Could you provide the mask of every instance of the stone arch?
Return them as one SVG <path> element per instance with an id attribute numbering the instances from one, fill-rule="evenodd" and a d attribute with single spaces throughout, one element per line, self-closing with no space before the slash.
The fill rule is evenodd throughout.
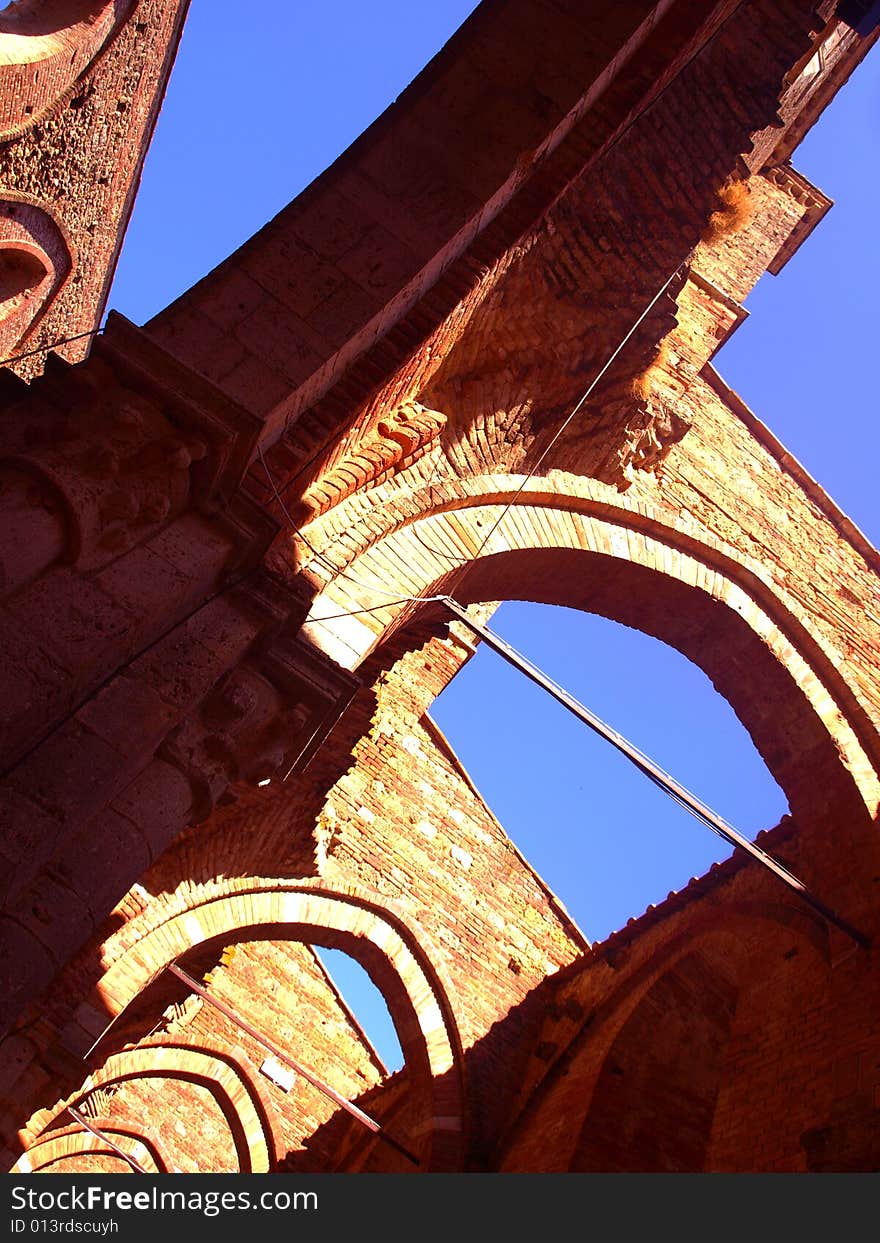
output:
<path id="1" fill-rule="evenodd" d="M 67 1041 L 85 1051 L 167 965 L 197 945 L 210 941 L 246 939 L 248 934 L 259 930 L 261 939 L 288 938 L 344 950 L 361 963 L 385 997 L 407 1065 L 427 1102 L 428 1116 L 419 1135 L 424 1165 L 431 1170 L 461 1169 L 465 1124 L 465 1101 L 461 1047 L 452 1010 L 428 955 L 399 918 L 352 889 L 342 893 L 281 882 L 260 889 L 250 880 L 247 889 L 206 898 L 146 932 L 116 959 L 78 1010 Z M 46 1122 L 37 1115 L 30 1125 L 42 1129 Z"/>
<path id="2" fill-rule="evenodd" d="M 765 900 L 726 901 L 708 910 L 697 910 L 683 926 L 676 922 L 673 932 L 661 936 L 642 965 L 632 970 L 598 1002 L 591 1020 L 589 1039 L 598 1042 L 607 1053 L 622 1027 L 661 978 L 675 968 L 677 963 L 714 938 L 734 941 L 749 933 L 776 938 L 786 932 L 808 952 L 822 972 L 830 970 L 830 951 L 827 927 L 811 912 L 802 907 Z"/>
<path id="3" fill-rule="evenodd" d="M 37 1139 L 12 1167 L 9 1173 L 65 1172 L 63 1166 L 72 1158 L 90 1158 L 96 1156 L 113 1156 L 112 1151 L 92 1134 L 77 1124 L 53 1129 Z M 161 1147 L 153 1135 L 141 1126 L 128 1125 L 117 1120 L 98 1117 L 91 1120 L 97 1128 L 110 1137 L 122 1147 L 149 1173 L 169 1173 L 170 1166 L 162 1154 Z M 125 1166 L 123 1159 L 119 1158 L 120 1166 Z"/>
<path id="4" fill-rule="evenodd" d="M 340 573 L 331 579 L 324 562 L 315 560 L 307 569 L 321 585 L 304 628 L 305 637 L 348 668 L 354 669 L 380 644 L 431 608 L 405 598 L 440 595 L 453 587 L 460 603 L 515 598 L 582 608 L 645 631 L 679 649 L 703 669 L 736 711 L 795 811 L 827 803 L 830 787 L 860 809 L 853 814 L 874 817 L 880 804 L 880 741 L 871 719 L 837 670 L 834 651 L 812 626 L 803 608 L 759 566 L 685 520 L 651 513 L 597 482 L 558 474 L 517 489 L 526 481 L 506 478 L 471 480 L 412 500 L 399 522 L 384 516 L 370 527 L 369 542 L 346 556 Z M 338 518 L 320 552 L 340 565 L 346 545 L 333 543 Z M 767 685 L 773 686 L 773 703 L 768 702 Z"/>
<path id="5" fill-rule="evenodd" d="M 644 975 L 609 1022 L 594 1051 L 601 1059 L 586 1095 L 586 1107 L 568 1168 L 578 1172 L 693 1172 L 726 1167 L 726 1133 L 741 1122 L 736 1078 L 739 1056 L 736 1046 L 758 1021 L 777 1032 L 764 1051 L 773 1064 L 765 1073 L 767 1095 L 763 1108 L 751 1115 L 751 1123 L 759 1128 L 763 1116 L 780 1112 L 779 1096 L 772 1084 L 785 1072 L 787 1047 L 801 1029 L 801 1012 L 826 1014 L 818 999 L 831 988 L 831 963 L 807 927 L 786 917 L 786 909 L 760 902 L 720 907 L 710 928 L 705 918 L 694 928 L 660 947 Z M 811 1091 L 821 1092 L 822 1056 L 810 1068 Z M 799 986 L 791 987 L 799 977 L 786 975 L 799 951 L 804 949 Z M 785 1101 L 783 1113 L 797 1112 L 794 1102 Z"/>
<path id="6" fill-rule="evenodd" d="M 133 11 L 138 0 L 18 0 L 0 13 L 0 140 L 6 140 L 25 131 L 60 103 Z"/>
<path id="7" fill-rule="evenodd" d="M 38 1117 L 41 1132 L 37 1144 L 43 1137 L 42 1133 L 71 1105 L 75 1107 L 91 1093 L 132 1080 L 171 1078 L 180 1079 L 207 1089 L 226 1120 L 237 1156 L 240 1173 L 268 1172 L 278 1159 L 271 1128 L 267 1123 L 263 1097 L 248 1068 L 238 1059 L 234 1060 L 227 1053 L 181 1042 L 143 1044 L 112 1055 L 100 1067 L 93 1071 L 73 1095 Z"/>
<path id="8" fill-rule="evenodd" d="M 73 264 L 71 243 L 58 224 L 44 209 L 24 199 L 3 198 L 0 202 L 0 359 L 10 357 L 38 323 L 70 274 Z"/>
<path id="9" fill-rule="evenodd" d="M 703 1169 L 712 1138 L 713 1115 L 724 1073 L 719 1058 L 737 1020 L 741 997 L 755 980 L 772 975 L 773 962 L 792 958 L 796 946 L 815 986 L 831 988 L 830 943 L 827 928 L 809 910 L 758 896 L 771 882 L 742 870 L 734 880 L 729 899 L 704 910 L 699 903 L 669 928 L 633 929 L 638 954 L 631 965 L 617 945 L 623 934 L 615 934 L 607 944 L 616 965 L 613 976 L 594 982 L 589 1018 L 527 1101 L 504 1140 L 500 1169 L 516 1169 L 519 1140 L 548 1117 L 568 1119 L 569 1150 L 564 1167 L 575 1172 L 667 1172 Z M 630 1093 L 625 1100 L 617 1080 L 629 1075 Z M 696 1094 L 679 1110 L 678 1092 Z M 688 1046 L 686 1040 L 693 1026 L 698 1038 Z M 821 1010 L 813 993 L 809 1005 Z"/>
<path id="10" fill-rule="evenodd" d="M 619 1031 L 599 1071 L 569 1169 L 576 1172 L 701 1172 L 704 1166 L 736 998 L 736 988 L 697 951 L 682 955 L 651 985 Z"/>

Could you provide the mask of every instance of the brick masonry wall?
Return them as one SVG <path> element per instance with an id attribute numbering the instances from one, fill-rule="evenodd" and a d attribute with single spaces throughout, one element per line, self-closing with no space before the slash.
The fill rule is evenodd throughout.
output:
<path id="1" fill-rule="evenodd" d="M 273 1043 L 352 1101 L 386 1078 L 376 1056 L 351 1019 L 309 947 L 292 942 L 250 942 L 237 949 L 231 962 L 212 971 L 210 987 Z M 275 1115 L 277 1159 L 292 1168 L 327 1168 L 335 1156 L 326 1143 L 310 1143 L 314 1135 L 339 1112 L 337 1106 L 299 1076 L 289 1091 L 267 1079 L 267 1090 Z M 205 1005 L 200 1008 L 191 1028 L 192 1039 L 242 1045 L 255 1066 L 262 1066 L 270 1055 L 222 1016 Z M 200 1168 L 213 1168 L 210 1155 L 202 1153 L 199 1160 Z"/>
<path id="2" fill-rule="evenodd" d="M 499 1161 L 506 1169 L 737 1169 L 876 1168 L 877 1034 L 873 1018 L 878 986 L 871 959 L 838 935 L 818 953 L 808 934 L 792 935 L 793 904 L 746 872 L 706 900 L 693 893 L 662 911 L 662 936 L 650 920 L 633 926 L 624 956 L 595 948 L 577 985 L 561 986 L 548 1009 L 547 1028 L 531 1047 L 535 1077 L 554 1066 L 552 1079 L 532 1097 Z M 876 555 L 834 506 L 705 364 L 738 319 L 737 301 L 822 206 L 822 197 L 784 169 L 750 181 L 749 226 L 696 252 L 692 276 L 678 297 L 678 324 L 669 335 L 670 353 L 651 376 L 656 393 L 683 406 L 691 429 L 662 455 L 662 470 L 635 470 L 623 496 L 595 487 L 585 490 L 601 513 L 629 513 L 623 546 L 639 547 L 631 528 L 681 531 L 706 547 L 725 547 L 807 628 L 806 651 L 840 700 L 819 712 L 831 732 L 845 713 L 872 756 L 876 756 Z M 340 532 L 324 548 L 358 577 L 407 594 L 434 591 L 449 571 L 426 547 L 467 558 L 500 510 L 488 503 L 480 520 L 468 525 L 462 507 L 504 494 L 506 479 L 479 477 L 486 443 L 469 432 L 474 487 L 443 488 L 441 467 L 425 460 L 358 506 L 356 499 L 315 529 Z M 782 726 L 782 702 L 770 692 L 751 723 L 758 740 L 768 740 L 760 718 L 785 738 L 765 753 L 772 768 L 785 758 L 798 816 L 778 853 L 871 935 L 876 926 L 877 846 L 872 804 L 859 810 L 831 778 L 820 793 L 805 769 L 817 756 L 798 725 Z M 488 550 L 559 544 L 621 555 L 620 548 L 595 536 L 573 536 L 570 509 L 526 513 L 527 498 Z M 469 576 L 470 599 L 522 594 L 572 603 L 559 567 L 534 557 L 510 572 Z M 662 593 L 646 590 L 615 614 L 611 591 L 585 591 L 584 604 L 632 623 L 656 627 Z M 748 662 L 728 647 L 716 666 L 718 687 L 735 700 L 749 679 Z M 712 636 L 696 625 L 679 642 L 705 665 Z M 350 554 L 354 513 L 366 518 L 370 553 L 360 561 Z M 595 470 L 595 453 L 581 440 L 576 458 L 560 456 L 559 464 L 586 476 Z M 714 1015 L 692 1000 L 700 991 L 682 983 L 697 961 L 707 999 L 720 998 Z M 410 524 L 422 505 L 441 516 L 417 532 Z M 564 478 L 554 485 L 536 483 L 534 492 L 581 492 Z M 401 540 L 383 551 L 380 538 L 401 521 Z M 700 924 L 700 901 L 710 903 L 713 933 Z M 643 999 L 637 1008 L 615 996 L 631 989 Z M 674 558 L 662 567 L 672 577 L 688 575 Z M 690 1150 L 674 1149 L 683 1134 L 691 1135 Z M 681 1099 L 693 1103 L 690 1121 L 681 1113 Z M 658 1032 L 645 1053 L 645 1031 Z M 342 583 L 342 600 L 355 593 Z"/>
<path id="3" fill-rule="evenodd" d="M 73 262 L 68 276 L 36 323 L 28 326 L 18 341 L 6 343 L 20 353 L 93 328 L 101 315 L 152 131 L 180 35 L 189 0 L 139 0 L 114 23 L 110 4 L 99 15 L 99 29 L 106 31 L 106 40 L 95 44 L 91 25 L 73 26 L 62 34 L 69 45 L 62 65 L 34 63 L 20 71 L 12 64 L 3 67 L 17 79 L 5 98 L 46 96 L 0 143 L 0 199 L 21 213 L 29 204 L 56 222 Z M 32 376 L 43 369 L 44 355 L 16 365 L 22 376 Z M 59 350 L 70 361 L 82 358 L 89 348 L 86 340 Z M 71 11 L 84 6 L 55 5 L 62 30 Z M 70 76 L 70 45 L 79 60 L 77 73 Z M 54 89 L 44 93 L 45 83 L 64 69 Z M 34 71 L 43 73 L 38 93 L 30 80 Z"/>
<path id="4" fill-rule="evenodd" d="M 554 1007 L 537 1043 L 499 1155 L 500 1168 L 531 1170 L 663 1170 L 794 1171 L 816 1168 L 816 1134 L 846 1170 L 876 1169 L 876 1090 L 880 1057 L 875 1020 L 879 986 L 871 956 L 811 919 L 753 866 L 731 861 L 594 948 L 583 964 L 557 988 Z M 789 859 L 792 829 L 766 841 L 775 856 Z M 848 1149 L 839 1143 L 845 1128 Z"/>
<path id="5" fill-rule="evenodd" d="M 209 988 L 261 1034 L 346 1096 L 355 1099 L 384 1078 L 380 1063 L 350 1018 L 309 947 L 294 943 L 253 941 L 238 947 L 210 972 Z M 180 986 L 181 1000 L 166 1007 L 150 1047 L 183 1041 L 202 1050 L 213 1050 L 246 1068 L 252 1080 L 260 1084 L 264 1116 L 261 1124 L 272 1145 L 272 1161 L 300 1170 L 327 1168 L 336 1155 L 324 1144 L 308 1141 L 338 1112 L 336 1105 L 296 1074 L 290 1088 L 283 1079 L 284 1069 L 266 1065 L 272 1055 L 230 1020 Z M 232 1132 L 207 1084 L 159 1076 L 120 1081 L 107 1100 L 89 1097 L 85 1104 L 103 1118 L 134 1125 L 159 1140 L 164 1158 L 180 1171 L 235 1171 L 241 1167 Z M 139 1021 L 149 1029 L 154 1011 Z"/>
<path id="6" fill-rule="evenodd" d="M 515 851 L 424 712 L 425 703 L 457 670 L 470 649 L 455 639 L 431 639 L 379 674 L 373 688 L 364 690 L 333 745 L 326 747 L 308 776 L 276 796 L 274 809 L 243 794 L 237 803 L 220 809 L 205 830 L 192 830 L 144 876 L 143 894 L 156 896 L 119 906 L 111 921 L 127 920 L 114 934 L 98 933 L 105 964 L 136 952 L 145 927 L 158 926 L 176 911 L 194 910 L 217 885 L 216 876 L 285 875 L 315 886 L 319 892 L 368 894 L 371 905 L 391 913 L 423 949 L 440 981 L 465 1055 L 472 1145 L 483 1144 L 500 1100 L 499 1083 L 515 1073 L 523 1046 L 522 1035 L 539 1018 L 541 981 L 578 955 L 585 944 L 567 916 Z M 314 965 L 304 970 L 303 950 L 275 943 L 237 954 L 231 967 L 243 976 L 217 975 L 222 995 L 236 998 L 256 1026 L 268 1030 L 345 1094 L 361 1098 L 378 1080 L 375 1066 L 356 1036 L 352 1047 L 345 1020 L 327 1015 L 327 993 L 315 994 Z M 340 1143 L 342 1118 L 323 1114 L 313 1092 L 303 1115 L 300 1096 L 282 1110 L 281 1145 L 299 1169 L 303 1161 L 330 1159 L 326 1143 Z M 94 951 L 89 949 L 59 978 L 52 1009 L 56 1032 L 94 980 Z M 409 1066 L 410 1090 L 394 1111 L 396 1128 L 411 1128 L 426 1115 L 422 1068 Z M 267 979 L 284 979 L 284 1005 L 295 1006 L 299 1019 L 293 1028 L 281 1002 L 251 978 L 253 954 Z M 182 1034 L 194 1040 L 205 1021 L 220 1048 L 233 1041 L 222 1022 L 202 1016 Z M 386 992 L 395 1021 L 408 1024 L 399 999 Z M 137 1029 L 120 1027 L 117 1040 L 143 1039 Z M 358 956 L 358 942 L 336 942 Z M 424 1130 L 417 1127 L 411 1143 L 417 1148 Z M 375 1107 L 388 1108 L 383 1091 Z M 389 1090 L 399 1096 L 398 1075 Z"/>
<path id="7" fill-rule="evenodd" d="M 471 210 L 444 207 L 420 262 L 373 225 L 353 239 L 347 206 L 337 198 L 332 262 L 304 260 L 297 222 L 306 199 L 150 328 L 202 371 L 222 356 L 226 391 L 251 392 L 275 435 L 289 418 L 289 441 L 270 456 L 282 482 L 346 420 L 353 441 L 313 460 L 315 492 L 288 497 L 327 510 L 307 530 L 319 552 L 358 580 L 344 579 L 284 533 L 271 564 L 322 591 L 323 614 L 431 590 L 453 577 L 465 601 L 521 595 L 593 609 L 660 634 L 708 669 L 789 791 L 794 819 L 772 838 L 773 848 L 850 919 L 876 934 L 876 670 L 872 657 L 877 557 L 706 365 L 741 316 L 738 300 L 766 266 L 779 264 L 823 209 L 822 198 L 787 169 L 764 165 L 790 124 L 791 67 L 809 53 L 830 5 L 749 3 L 676 81 L 649 124 L 642 119 L 602 156 L 599 134 L 580 148 L 567 193 L 535 224 L 547 201 L 523 195 L 530 227 L 471 268 L 450 315 L 435 308 L 376 362 L 339 400 L 298 420 L 297 412 L 378 333 L 400 320 L 421 260 L 433 254 L 432 281 L 455 250 L 442 249 Z M 804 915 L 752 866 L 722 869 L 592 951 L 506 838 L 424 712 L 467 655 L 459 634 L 443 638 L 429 612 L 389 607 L 305 631 L 363 677 L 363 688 L 306 774 L 284 786 L 237 783 L 204 824 L 198 815 L 58 976 L 45 1010 L 28 1015 L 9 1052 L 3 1120 L 8 1145 L 30 1109 L 41 1105 L 25 1137 L 35 1138 L 80 1072 L 68 1056 L 122 1012 L 112 1074 L 128 1067 L 140 1093 L 158 1057 L 188 1066 L 198 1084 L 214 1075 L 238 1111 L 248 1143 L 217 1126 L 211 1161 L 272 1164 L 276 1132 L 285 1151 L 370 1169 L 383 1160 L 333 1117 L 294 1114 L 266 1127 L 267 1092 L 246 1056 L 223 1061 L 233 1036 L 214 1023 L 196 1029 L 214 1053 L 145 1038 L 126 1008 L 170 956 L 286 916 L 303 940 L 319 935 L 362 958 L 383 986 L 408 1055 L 407 1071 L 387 1084 L 349 1079 L 345 1086 L 399 1119 L 420 1143 L 437 1118 L 467 1128 L 456 1159 L 475 1168 L 802 1168 L 874 1161 L 877 982 L 870 958 Z M 699 239 L 725 177 L 750 169 L 748 222 L 697 250 L 573 434 L 562 439 L 525 495 L 516 492 L 542 444 L 651 292 Z M 380 294 L 338 312 L 352 352 L 322 353 L 302 323 L 341 290 L 346 303 L 370 246 L 382 257 Z M 301 951 L 270 949 L 263 966 L 283 960 L 314 1005 L 306 1047 L 323 1060 L 331 1005 Z M 272 998 L 259 999 L 248 967 L 240 991 L 257 1017 L 293 1040 Z M 344 1022 L 334 1035 L 364 1070 L 364 1049 Z M 511 499 L 516 503 L 482 558 L 484 536 Z M 182 1141 L 163 1115 L 154 1128 L 167 1148 Z M 295 279 L 282 290 L 266 286 L 286 262 Z M 712 119 L 683 150 L 695 111 Z M 266 477 L 255 467 L 250 492 L 269 499 Z M 358 155 L 384 169 L 380 141 Z M 375 437 L 399 449 L 372 456 Z M 280 332 L 276 301 L 295 328 Z M 289 227 L 298 240 L 292 249 L 277 236 Z M 479 562 L 459 581 L 458 564 Z"/>
<path id="8" fill-rule="evenodd" d="M 468 780 L 442 738 L 422 715 L 426 706 L 457 670 L 462 655 L 454 641 L 434 640 L 406 655 L 378 684 L 377 706 L 368 732 L 354 750 L 355 766 L 330 792 L 319 821 L 327 839 L 323 874 L 337 886 L 355 881 L 402 910 L 411 926 L 424 933 L 434 963 L 447 983 L 471 1085 L 476 1149 L 490 1126 L 502 1086 L 515 1071 L 524 1033 L 541 1001 L 534 992 L 547 976 L 572 959 L 584 943 L 560 906 L 523 861 Z"/>
<path id="9" fill-rule="evenodd" d="M 347 369 L 354 358 L 390 329 L 504 208 L 553 148 L 625 74 L 667 6 L 644 2 L 593 5 L 594 22 L 585 25 L 575 4 L 548 5 L 539 25 L 527 0 L 510 0 L 477 11 L 411 90 L 311 188 L 233 256 L 159 316 L 148 326 L 162 344 L 269 420 L 276 433 Z M 614 125 L 654 82 L 643 66 L 608 108 Z M 670 32 L 677 53 L 703 22 L 688 7 L 690 20 Z M 597 141 L 592 134 L 579 142 L 576 160 Z M 541 47 L 541 63 L 535 61 L 536 39 Z"/>

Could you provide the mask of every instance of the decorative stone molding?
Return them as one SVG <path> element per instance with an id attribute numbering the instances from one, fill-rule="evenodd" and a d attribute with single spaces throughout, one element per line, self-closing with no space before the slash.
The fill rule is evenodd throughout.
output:
<path id="1" fill-rule="evenodd" d="M 243 666 L 231 673 L 195 714 L 183 722 L 163 746 L 161 756 L 183 772 L 191 784 L 194 794 L 194 815 L 200 820 L 207 817 L 218 798 L 232 781 L 241 780 L 257 783 L 270 780 L 284 764 L 289 736 L 298 737 L 308 718 L 307 710 L 298 703 L 287 705 L 275 687 L 254 669 Z"/>
<path id="2" fill-rule="evenodd" d="M 275 521 L 240 493 L 229 503 L 253 449 L 259 426 L 252 416 L 174 360 L 120 316 L 114 315 L 88 362 L 74 367 L 52 358 L 45 375 L 28 388 L 9 378 L 0 399 L 8 408 L 0 441 L 0 476 L 5 482 L 0 503 L 8 512 L 0 575 L 0 591 L 16 589 L 59 558 L 81 571 L 96 570 L 150 537 L 187 507 L 215 514 L 221 526 L 233 531 L 243 554 L 237 562 L 255 564 L 275 535 Z"/>
<path id="3" fill-rule="evenodd" d="M 180 432 L 201 440 L 209 450 L 193 476 L 193 496 L 197 503 L 204 505 L 211 497 L 222 504 L 236 490 L 254 453 L 263 424 L 255 415 L 166 351 L 145 332 L 116 312 L 110 312 L 105 330 L 95 343 L 93 356 L 108 362 L 121 383 L 132 388 L 158 405 L 164 416 Z"/>
<path id="4" fill-rule="evenodd" d="M 156 859 L 187 826 L 200 824 L 236 781 L 260 786 L 302 770 L 354 695 L 360 681 L 302 643 L 296 635 L 309 604 L 305 592 L 258 574 L 210 604 L 127 667 L 68 722 L 7 775 L 2 787 L 0 856 L 3 860 L 2 905 L 0 967 L 6 1024 L 39 993 L 137 879 L 147 861 Z M 45 811 L 59 780 L 64 787 L 69 765 L 92 773 L 81 796 L 70 798 L 60 819 Z M 60 745 L 63 771 L 44 776 L 57 762 Z M 19 791 L 37 792 L 38 807 Z M 142 727 L 132 730 L 130 722 L 141 717 Z"/>
<path id="5" fill-rule="evenodd" d="M 229 673 L 198 709 L 178 727 L 161 748 L 161 757 L 185 773 L 193 789 L 195 822 L 207 818 L 221 794 L 236 781 L 261 785 L 303 769 L 360 685 L 358 678 L 341 670 L 294 636 L 303 615 L 299 609 L 281 634 L 247 662 Z"/>
<path id="6" fill-rule="evenodd" d="M 53 498 L 65 521 L 64 559 L 84 571 L 98 568 L 144 539 L 188 504 L 191 489 L 190 466 L 206 457 L 206 445 L 194 437 L 179 434 L 157 406 L 137 392 L 120 384 L 108 369 L 95 362 L 88 367 L 92 390 L 77 394 L 66 409 L 35 402 L 28 412 L 32 417 L 11 423 L 5 445 L 4 466 L 29 474 Z"/>
<path id="7" fill-rule="evenodd" d="M 674 445 L 682 440 L 692 425 L 692 420 L 671 401 L 653 394 L 647 401 L 638 406 L 636 415 L 626 424 L 626 438 L 619 452 L 619 456 L 622 479 L 617 485 L 622 492 L 634 482 L 636 471 L 645 471 L 661 479 L 665 459 Z"/>
<path id="8" fill-rule="evenodd" d="M 804 207 L 804 215 L 799 223 L 785 241 L 767 270 L 776 276 L 825 216 L 833 204 L 832 200 L 787 163 L 768 169 L 764 175 L 769 181 L 783 189 L 794 199 Z"/>

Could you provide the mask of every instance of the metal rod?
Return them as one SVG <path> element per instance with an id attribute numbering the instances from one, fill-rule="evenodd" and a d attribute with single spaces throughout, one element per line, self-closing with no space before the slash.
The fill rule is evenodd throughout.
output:
<path id="1" fill-rule="evenodd" d="M 84 1115 L 75 1108 L 69 1106 L 67 1111 L 82 1127 L 104 1143 L 112 1150 L 122 1157 L 137 1173 L 144 1174 L 148 1172 L 134 1157 L 111 1139 L 97 1127 L 90 1123 Z"/>
<path id="2" fill-rule="evenodd" d="M 838 928 L 863 948 L 870 948 L 870 939 L 843 919 L 808 890 L 804 883 L 754 843 L 740 833 L 614 729 L 609 726 L 492 631 L 470 618 L 464 608 L 450 597 L 443 597 L 442 604 L 493 651 L 539 686 L 581 721 L 627 757 L 640 771 L 704 824 L 730 844 L 743 850 L 777 877 L 826 920 Z"/>
<path id="3" fill-rule="evenodd" d="M 355 685 L 343 691 L 340 697 L 333 701 L 330 707 L 320 718 L 306 741 L 281 778 L 281 782 L 285 784 L 298 766 L 299 773 L 304 772 L 315 757 L 321 744 L 339 721 L 351 703 L 359 688 Z"/>
<path id="4" fill-rule="evenodd" d="M 122 1008 L 110 1021 L 98 1035 L 86 1051 L 80 1055 L 83 1061 L 88 1060 L 91 1055 L 108 1034 L 114 1026 L 122 1017 L 127 1008 Z M 152 974 L 140 990 L 141 993 L 145 992 L 154 982 L 162 972 L 161 968 Z"/>
<path id="5" fill-rule="evenodd" d="M 174 962 L 165 968 L 188 986 L 194 993 L 223 1014 L 232 1022 L 276 1057 L 290 1067 L 384 1142 L 406 1157 L 414 1165 L 421 1165 L 420 1159 L 402 1144 L 391 1136 L 378 1122 L 302 1065 L 291 1058 L 233 1010 L 231 1006 L 214 996 Z"/>

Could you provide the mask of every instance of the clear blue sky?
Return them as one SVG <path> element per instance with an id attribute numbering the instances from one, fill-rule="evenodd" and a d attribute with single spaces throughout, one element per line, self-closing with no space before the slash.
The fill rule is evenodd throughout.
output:
<path id="1" fill-rule="evenodd" d="M 404 88 L 475 6 L 456 0 L 414 6 L 410 0 L 310 5 L 264 0 L 245 23 L 233 0 L 194 0 L 109 303 L 136 322 L 144 322 L 238 246 L 322 171 Z M 722 374 L 874 542 L 880 540 L 880 504 L 875 479 L 877 308 L 880 256 L 876 238 L 880 175 L 880 55 L 875 51 L 795 155 L 795 165 L 837 202 L 831 213 L 779 277 L 765 277 L 747 302 L 751 317 L 715 361 Z M 724 844 L 670 803 L 612 752 L 491 654 L 482 651 L 435 704 L 433 713 L 509 834 L 567 906 L 590 939 L 601 938 L 727 853 Z M 594 616 L 512 602 L 497 612 L 492 626 L 750 835 L 777 822 L 786 805 L 741 726 L 699 670 L 657 641 Z M 388 1061 L 396 1061 L 393 1039 L 379 1022 L 357 975 L 334 955 L 332 969 Z"/>

